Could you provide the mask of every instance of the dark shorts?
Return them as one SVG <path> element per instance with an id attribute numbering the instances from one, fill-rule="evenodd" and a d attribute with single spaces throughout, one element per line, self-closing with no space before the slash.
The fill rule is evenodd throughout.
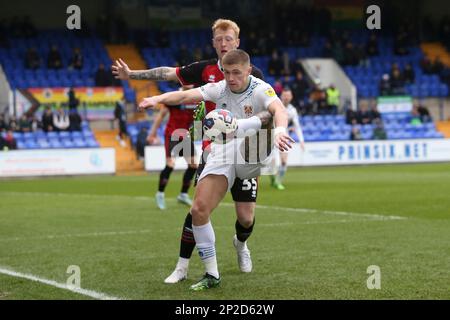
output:
<path id="1" fill-rule="evenodd" d="M 190 158 L 190 157 L 195 155 L 195 148 L 193 143 L 191 139 L 187 138 L 188 139 L 181 139 L 178 141 L 171 141 L 171 137 L 166 135 L 165 138 L 165 148 L 166 158 L 171 157 L 181 157 Z"/>
<path id="2" fill-rule="evenodd" d="M 257 197 L 258 183 L 258 178 L 246 179 L 242 180 L 242 179 L 236 177 L 233 185 L 230 191 L 234 202 L 256 202 Z M 197 170 L 195 181 L 196 186 L 198 178 L 202 171 L 205 166 L 205 163 L 200 163 Z"/>

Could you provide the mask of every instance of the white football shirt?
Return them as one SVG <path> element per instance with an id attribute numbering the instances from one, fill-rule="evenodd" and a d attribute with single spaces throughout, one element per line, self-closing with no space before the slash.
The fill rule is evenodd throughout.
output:
<path id="1" fill-rule="evenodd" d="M 235 93 L 230 90 L 225 80 L 215 83 L 209 83 L 199 88 L 205 101 L 210 101 L 216 104 L 216 108 L 225 109 L 231 111 L 237 119 L 243 119 L 252 117 L 262 111 L 267 110 L 269 105 L 273 102 L 279 99 L 271 85 L 251 75 L 250 74 L 248 87 L 242 93 Z M 245 138 L 245 143 L 241 143 L 241 139 L 237 139 L 240 151 L 246 162 L 257 163 L 267 159 L 273 148 L 272 134 L 270 128 L 267 130 L 260 130 L 256 135 Z"/>
<path id="2" fill-rule="evenodd" d="M 240 93 L 235 93 L 231 91 L 227 85 L 225 80 L 215 83 L 209 83 L 199 88 L 205 102 L 206 101 L 210 101 L 216 104 L 216 108 L 225 109 L 231 111 L 237 119 L 243 119 L 251 117 L 260 112 L 266 110 L 271 103 L 279 98 L 277 96 L 271 85 L 251 75 L 249 77 L 250 80 L 247 89 Z"/>

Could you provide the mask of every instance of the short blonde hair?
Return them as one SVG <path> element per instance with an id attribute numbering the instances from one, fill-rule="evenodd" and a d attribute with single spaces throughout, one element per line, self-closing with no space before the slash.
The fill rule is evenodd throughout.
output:
<path id="1" fill-rule="evenodd" d="M 213 35 L 217 29 L 226 30 L 230 29 L 231 28 L 235 33 L 237 40 L 239 37 L 240 29 L 237 24 L 233 21 L 228 19 L 217 19 L 214 23 L 212 27 L 212 29 Z"/>
<path id="2" fill-rule="evenodd" d="M 232 65 L 237 64 L 246 65 L 250 65 L 250 58 L 248 54 L 248 53 L 243 50 L 239 49 L 234 49 L 229 51 L 223 56 L 222 60 L 222 64 L 225 65 Z"/>

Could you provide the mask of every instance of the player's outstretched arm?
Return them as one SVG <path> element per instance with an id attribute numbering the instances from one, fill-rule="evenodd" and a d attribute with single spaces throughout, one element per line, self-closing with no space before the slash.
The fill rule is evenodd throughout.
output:
<path id="1" fill-rule="evenodd" d="M 275 140 L 274 142 L 276 147 L 281 151 L 287 151 L 292 148 L 291 143 L 295 141 L 289 136 L 287 131 L 288 123 L 288 115 L 286 109 L 279 99 L 277 99 L 271 103 L 268 107 L 269 112 L 273 115 L 275 126 L 274 134 L 275 136 Z"/>
<path id="2" fill-rule="evenodd" d="M 295 117 L 293 119 L 294 126 L 297 136 L 299 140 L 300 146 L 303 152 L 305 150 L 304 141 L 303 131 L 299 121 L 298 119 L 298 115 L 299 114 L 295 113 Z"/>
<path id="3" fill-rule="evenodd" d="M 161 95 L 145 98 L 139 103 L 138 109 L 141 111 L 148 108 L 152 108 L 159 104 L 171 105 L 188 104 L 192 104 L 202 100 L 204 100 L 199 88 L 189 90 L 168 92 Z"/>
<path id="4" fill-rule="evenodd" d="M 153 124 L 149 133 L 147 137 L 147 140 L 149 144 L 154 144 L 156 140 L 156 135 L 157 131 L 166 115 L 169 113 L 168 107 L 162 106 L 159 113 L 157 115 L 154 120 Z"/>
<path id="5" fill-rule="evenodd" d="M 116 79 L 126 80 L 130 79 L 143 80 L 166 81 L 178 81 L 178 78 L 176 74 L 176 68 L 170 67 L 159 67 L 151 69 L 145 70 L 131 70 L 128 66 L 123 60 L 119 58 L 120 59 L 116 60 L 114 65 L 112 65 L 112 72 Z"/>

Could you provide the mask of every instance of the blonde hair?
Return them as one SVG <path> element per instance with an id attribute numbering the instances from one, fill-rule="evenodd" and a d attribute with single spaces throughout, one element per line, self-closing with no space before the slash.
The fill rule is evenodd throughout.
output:
<path id="1" fill-rule="evenodd" d="M 229 51 L 223 56 L 222 60 L 222 64 L 225 65 L 235 65 L 233 64 L 249 65 L 250 63 L 250 58 L 248 54 L 243 50 L 239 49 L 234 49 Z"/>
<path id="2" fill-rule="evenodd" d="M 214 23 L 212 27 L 212 29 L 213 35 L 217 29 L 220 29 L 225 31 L 231 28 L 235 33 L 237 40 L 239 37 L 240 29 L 237 24 L 233 21 L 228 19 L 217 19 Z"/>

